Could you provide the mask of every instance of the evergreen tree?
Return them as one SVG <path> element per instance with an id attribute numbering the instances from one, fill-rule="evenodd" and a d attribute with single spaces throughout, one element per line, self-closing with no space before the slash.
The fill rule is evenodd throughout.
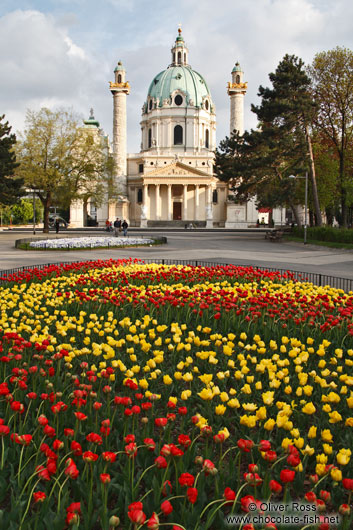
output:
<path id="1" fill-rule="evenodd" d="M 16 155 L 13 148 L 16 143 L 16 138 L 15 134 L 11 134 L 11 128 L 9 125 L 8 121 L 2 123 L 6 115 L 2 115 L 0 118 L 0 203 L 6 205 L 12 204 L 16 202 L 21 193 L 22 180 L 14 177 L 15 170 L 18 166 L 16 159 Z"/>

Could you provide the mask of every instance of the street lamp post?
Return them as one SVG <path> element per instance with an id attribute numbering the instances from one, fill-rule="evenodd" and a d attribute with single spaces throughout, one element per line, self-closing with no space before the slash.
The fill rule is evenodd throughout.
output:
<path id="1" fill-rule="evenodd" d="M 300 176 L 290 175 L 289 178 L 298 179 L 305 179 L 305 205 L 304 224 L 304 244 L 307 244 L 307 215 L 308 195 L 308 171 L 307 173 L 306 171 L 305 176 Z"/>
<path id="2" fill-rule="evenodd" d="M 35 226 L 36 220 L 35 203 L 35 191 L 33 188 L 33 232 L 34 236 L 36 234 L 36 230 Z"/>

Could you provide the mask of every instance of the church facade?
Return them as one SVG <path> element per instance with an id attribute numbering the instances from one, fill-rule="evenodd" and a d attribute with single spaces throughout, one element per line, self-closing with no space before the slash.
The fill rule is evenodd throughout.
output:
<path id="1" fill-rule="evenodd" d="M 119 61 L 114 71 L 114 81 L 110 82 L 110 90 L 113 97 L 113 143 L 112 150 L 115 163 L 114 187 L 116 191 L 115 197 L 96 209 L 92 198 L 90 215 L 95 217 L 99 225 L 104 226 L 106 219 L 114 221 L 116 217 L 127 220 L 130 226 L 144 227 L 151 226 L 175 226 L 189 224 L 202 227 L 226 227 L 231 228 L 246 227 L 257 222 L 258 216 L 254 201 L 243 204 L 236 204 L 229 198 L 228 185 L 218 180 L 214 173 L 214 151 L 216 147 L 216 109 L 206 80 L 189 65 L 189 52 L 180 29 L 171 51 L 171 64 L 154 77 L 148 89 L 147 96 L 142 108 L 140 153 L 127 154 L 126 99 L 130 91 L 130 87 L 123 64 Z M 232 78 L 228 85 L 228 93 L 230 100 L 230 131 L 237 130 L 242 134 L 244 130 L 244 99 L 247 88 L 241 66 L 237 62 L 232 71 Z M 71 226 L 83 226 L 82 205 L 77 201 L 71 206 L 70 219 Z M 87 119 L 84 126 L 93 127 Z M 91 121 L 96 123 L 92 115 Z"/>

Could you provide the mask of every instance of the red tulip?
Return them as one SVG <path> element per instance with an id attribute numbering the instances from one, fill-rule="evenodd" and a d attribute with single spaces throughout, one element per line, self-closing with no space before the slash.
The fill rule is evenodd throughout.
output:
<path id="1" fill-rule="evenodd" d="M 270 490 L 274 493 L 280 493 L 282 490 L 282 485 L 276 481 L 274 480 L 270 480 L 269 484 Z"/>
<path id="2" fill-rule="evenodd" d="M 353 491 L 353 479 L 346 478 L 342 480 L 342 484 L 344 488 L 350 491 Z"/>
<path id="3" fill-rule="evenodd" d="M 191 444 L 191 440 L 189 436 L 188 435 L 180 434 L 178 437 L 178 443 L 184 447 L 185 449 L 189 447 Z"/>
<path id="4" fill-rule="evenodd" d="M 261 440 L 259 444 L 259 450 L 262 452 L 266 452 L 270 450 L 271 450 L 271 442 L 267 440 Z"/>
<path id="5" fill-rule="evenodd" d="M 0 437 L 3 436 L 7 436 L 10 432 L 10 428 L 7 426 L 2 424 L 1 426 L 0 424 Z"/>
<path id="6" fill-rule="evenodd" d="M 168 421 L 167 418 L 156 418 L 155 421 L 155 425 L 158 427 L 164 427 L 166 426 Z"/>
<path id="7" fill-rule="evenodd" d="M 239 448 L 240 449 L 245 452 L 250 452 L 254 444 L 251 440 L 243 439 L 239 439 L 237 443 L 237 444 Z"/>
<path id="8" fill-rule="evenodd" d="M 158 530 L 159 526 L 159 518 L 158 516 L 154 511 L 152 515 L 150 518 L 147 523 L 147 527 L 152 530 Z"/>
<path id="9" fill-rule="evenodd" d="M 70 428 L 65 428 L 64 431 L 64 436 L 69 437 L 73 437 L 74 435 L 74 430 Z"/>
<path id="10" fill-rule="evenodd" d="M 194 504 L 196 502 L 198 495 L 198 491 L 196 488 L 190 487 L 187 490 L 187 497 L 190 502 L 190 503 Z"/>
<path id="11" fill-rule="evenodd" d="M 344 516 L 349 516 L 351 511 L 350 506 L 347 504 L 341 504 L 339 507 L 339 513 Z"/>
<path id="12" fill-rule="evenodd" d="M 171 503 L 167 500 L 166 500 L 162 502 L 160 508 L 163 513 L 166 516 L 173 512 L 173 507 Z"/>
<path id="13" fill-rule="evenodd" d="M 166 460 L 163 456 L 158 456 L 155 460 L 156 467 L 160 469 L 166 468 L 168 464 Z"/>
<path id="14" fill-rule="evenodd" d="M 265 460 L 272 463 L 272 462 L 276 461 L 277 457 L 277 453 L 274 451 L 270 450 L 266 452 L 265 452 L 263 456 L 264 460 Z"/>
<path id="15" fill-rule="evenodd" d="M 85 462 L 90 463 L 94 462 L 98 459 L 98 455 L 90 451 L 87 451 L 83 453 L 82 457 Z"/>
<path id="16" fill-rule="evenodd" d="M 116 454 L 113 452 L 107 451 L 102 453 L 102 458 L 107 462 L 112 463 L 116 461 Z"/>
<path id="17" fill-rule="evenodd" d="M 80 444 L 74 440 L 71 443 L 71 449 L 73 452 L 75 456 L 81 456 L 82 454 L 82 448 Z"/>
<path id="18" fill-rule="evenodd" d="M 136 524 L 138 524 L 140 525 L 144 523 L 146 519 L 146 516 L 142 510 L 143 509 L 134 509 L 136 510 L 128 511 L 128 516 L 131 521 Z"/>
<path id="19" fill-rule="evenodd" d="M 87 416 L 86 415 L 79 411 L 77 412 L 75 411 L 74 413 L 77 419 L 77 420 L 81 421 L 85 421 L 87 418 Z"/>
<path id="20" fill-rule="evenodd" d="M 45 415 L 40 415 L 37 420 L 40 425 L 43 426 L 47 425 L 49 422 Z"/>
<path id="21" fill-rule="evenodd" d="M 69 476 L 69 477 L 74 480 L 79 477 L 79 472 L 76 465 L 73 460 L 69 458 L 67 461 L 67 466 L 65 470 L 65 475 Z"/>
<path id="22" fill-rule="evenodd" d="M 45 492 L 39 491 L 33 493 L 33 499 L 35 503 L 43 502 L 45 500 L 46 496 Z"/>
<path id="23" fill-rule="evenodd" d="M 53 449 L 54 451 L 58 451 L 62 449 L 64 446 L 64 442 L 63 442 L 60 440 L 56 439 L 55 441 L 54 439 L 53 445 Z"/>
<path id="24" fill-rule="evenodd" d="M 179 484 L 182 486 L 189 486 L 189 487 L 193 486 L 195 480 L 194 476 L 188 473 L 182 473 L 179 478 Z"/>
<path id="25" fill-rule="evenodd" d="M 93 433 L 89 433 L 86 437 L 86 440 L 91 443 L 98 444 L 96 445 L 101 445 L 103 442 L 103 440 L 101 436 L 97 434 L 92 432 Z"/>
<path id="26" fill-rule="evenodd" d="M 144 440 L 144 444 L 146 445 L 148 450 L 150 451 L 154 451 L 156 444 L 152 438 L 145 438 Z"/>
<path id="27" fill-rule="evenodd" d="M 136 443 L 132 442 L 125 446 L 125 453 L 130 457 L 128 458 L 133 458 L 136 456 L 137 452 L 137 447 Z"/>
<path id="28" fill-rule="evenodd" d="M 162 490 L 162 494 L 164 497 L 170 494 L 171 494 L 172 490 L 172 485 L 170 481 L 168 480 L 166 480 L 163 485 Z"/>
<path id="29" fill-rule="evenodd" d="M 307 501 L 311 503 L 316 501 L 317 498 L 315 493 L 312 491 L 310 491 L 305 494 L 305 498 Z"/>
<path id="30" fill-rule="evenodd" d="M 54 428 L 48 425 L 45 425 L 43 429 L 43 433 L 50 438 L 54 438 L 56 436 L 56 432 Z"/>
<path id="31" fill-rule="evenodd" d="M 224 498 L 229 501 L 234 501 L 236 497 L 236 493 L 231 488 L 227 487 L 226 487 L 223 494 Z"/>
<path id="32" fill-rule="evenodd" d="M 100 480 L 104 485 L 110 483 L 111 479 L 111 476 L 109 474 L 105 473 L 101 474 L 100 475 Z"/>
<path id="33" fill-rule="evenodd" d="M 284 483 L 286 483 L 293 482 L 293 481 L 295 477 L 295 471 L 287 469 L 283 469 L 280 473 L 280 480 Z"/>
<path id="34" fill-rule="evenodd" d="M 326 502 L 330 502 L 331 500 L 331 493 L 328 491 L 324 490 L 320 490 L 320 497 Z"/>

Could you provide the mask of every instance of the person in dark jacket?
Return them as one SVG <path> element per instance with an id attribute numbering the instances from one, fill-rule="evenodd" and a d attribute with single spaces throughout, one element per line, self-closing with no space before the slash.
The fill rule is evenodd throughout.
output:
<path id="1" fill-rule="evenodd" d="M 127 235 L 128 224 L 125 219 L 122 224 L 123 234 L 124 236 L 128 236 Z"/>
<path id="2" fill-rule="evenodd" d="M 59 219 L 56 219 L 55 221 L 55 225 L 56 233 L 59 233 L 60 223 Z"/>

